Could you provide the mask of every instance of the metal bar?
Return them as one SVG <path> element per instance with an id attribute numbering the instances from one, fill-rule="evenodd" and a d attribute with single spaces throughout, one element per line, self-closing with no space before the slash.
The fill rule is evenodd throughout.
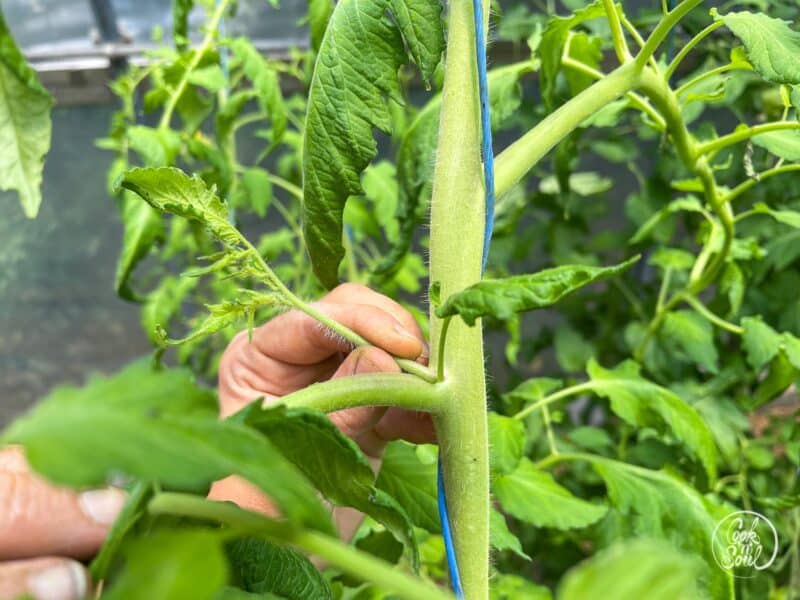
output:
<path id="1" fill-rule="evenodd" d="M 115 12 L 110 0 L 89 0 L 94 18 L 97 26 L 100 37 L 104 42 L 117 42 L 123 39 L 118 26 Z"/>

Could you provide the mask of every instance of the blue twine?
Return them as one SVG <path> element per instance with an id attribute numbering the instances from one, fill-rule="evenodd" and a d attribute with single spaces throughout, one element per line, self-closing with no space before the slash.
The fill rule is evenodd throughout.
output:
<path id="1" fill-rule="evenodd" d="M 440 458 L 438 462 L 437 477 L 438 495 L 437 493 L 438 508 L 446 554 L 451 583 L 456 598 L 460 600 L 464 597 L 451 530 L 446 497 L 444 484 L 442 463 Z"/>
<path id="2" fill-rule="evenodd" d="M 483 169 L 485 188 L 485 225 L 482 258 L 482 274 L 486 267 L 494 224 L 494 206 L 495 202 L 494 177 L 494 158 L 492 138 L 487 69 L 486 44 L 483 19 L 482 0 L 473 0 L 473 7 L 480 106 Z M 460 600 L 464 598 L 457 558 L 453 541 L 448 511 L 441 458 L 440 454 L 437 471 L 438 507 L 451 583 L 456 598 Z"/>

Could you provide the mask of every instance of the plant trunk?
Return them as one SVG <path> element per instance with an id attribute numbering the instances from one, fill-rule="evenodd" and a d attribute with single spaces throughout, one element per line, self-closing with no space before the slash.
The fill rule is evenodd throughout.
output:
<path id="1" fill-rule="evenodd" d="M 485 211 L 483 182 L 480 158 L 480 119 L 472 4 L 466 0 L 449 2 L 449 21 L 445 71 L 431 209 L 430 274 L 431 282 L 440 282 L 442 299 L 480 280 Z M 481 322 L 470 328 L 457 316 L 450 324 L 443 358 L 437 355 L 442 323 L 431 310 L 431 344 L 434 366 L 443 359 L 445 380 L 452 393 L 436 422 L 440 445 L 449 510 L 464 593 L 468 600 L 485 600 L 488 596 L 489 536 L 489 474 L 484 364 Z"/>

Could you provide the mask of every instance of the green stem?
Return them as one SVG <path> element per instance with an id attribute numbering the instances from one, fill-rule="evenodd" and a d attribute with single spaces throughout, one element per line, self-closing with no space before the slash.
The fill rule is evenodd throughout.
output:
<path id="1" fill-rule="evenodd" d="M 596 386 L 596 382 L 590 381 L 585 382 L 568 387 L 546 396 L 521 410 L 512 417 L 515 419 L 520 420 L 525 418 L 529 415 L 541 408 L 565 398 L 582 394 L 588 391 L 592 391 Z"/>
<path id="2" fill-rule="evenodd" d="M 472 5 L 468 2 L 452 2 L 450 6 L 448 36 L 430 216 L 430 281 L 440 283 L 442 299 L 481 280 L 485 203 L 480 154 L 480 118 Z M 447 331 L 448 347 L 458 349 L 440 357 L 439 351 L 444 325 L 430 305 L 432 363 L 446 378 L 451 395 L 435 419 L 449 512 L 462 585 L 467 600 L 487 600 L 488 594 L 489 560 L 489 473 L 487 420 L 482 331 L 480 323 L 470 328 L 460 319 L 452 319 Z M 484 1 L 484 12 L 488 17 L 489 1 Z"/>
<path id="3" fill-rule="evenodd" d="M 715 30 L 724 25 L 722 21 L 715 21 L 697 34 L 684 46 L 681 49 L 667 68 L 664 76 L 669 79 L 692 49 Z"/>
<path id="4" fill-rule="evenodd" d="M 298 200 L 303 201 L 303 192 L 301 188 L 287 180 L 278 176 L 268 172 L 267 177 L 271 183 L 283 189 L 288 192 Z"/>
<path id="5" fill-rule="evenodd" d="M 618 60 L 623 64 L 631 60 L 631 56 L 626 43 L 619 16 L 615 5 L 614 0 L 603 0 L 604 7 L 611 30 L 613 44 Z"/>
<path id="6" fill-rule="evenodd" d="M 188 494 L 172 493 L 162 493 L 155 496 L 148 504 L 148 512 L 155 514 L 174 515 L 222 523 L 234 530 L 239 530 L 244 535 L 260 535 L 272 541 L 292 545 L 312 555 L 318 556 L 327 562 L 360 579 L 374 584 L 378 587 L 408 600 L 427 598 L 434 600 L 453 600 L 451 595 L 432 585 L 404 573 L 396 567 L 328 536 L 312 531 L 301 530 L 284 521 L 273 520 L 258 514 L 244 510 L 230 503 L 216 502 Z"/>
<path id="7" fill-rule="evenodd" d="M 670 267 L 665 270 L 665 271 L 663 280 L 659 290 L 656 306 L 656 312 L 661 311 L 665 302 L 668 291 L 670 286 L 673 269 Z"/>
<path id="8" fill-rule="evenodd" d="M 703 2 L 703 0 L 684 0 L 664 17 L 658 24 L 647 40 L 644 46 L 635 58 L 635 61 L 639 68 L 643 68 L 669 34 L 669 33 L 688 12 Z"/>
<path id="9" fill-rule="evenodd" d="M 621 66 L 602 79 L 581 92 L 545 118 L 537 125 L 513 143 L 497 156 L 495 164 L 495 189 L 498 198 L 508 191 L 554 147 L 569 134 L 580 126 L 582 122 L 610 103 L 638 86 L 640 71 L 632 62 Z"/>
<path id="10" fill-rule="evenodd" d="M 721 204 L 729 204 L 734 200 L 762 181 L 773 176 L 789 172 L 800 171 L 800 164 L 792 164 L 773 168 L 760 173 L 757 177 L 747 180 L 723 196 L 720 201 Z"/>
<path id="11" fill-rule="evenodd" d="M 721 328 L 737 335 L 742 335 L 744 332 L 744 328 L 724 320 L 710 311 L 703 303 L 693 296 L 686 296 L 685 301 L 696 310 L 696 311 L 710 322 Z"/>
<path id="12" fill-rule="evenodd" d="M 443 381 L 444 379 L 445 352 L 447 333 L 452 317 L 446 317 L 443 321 L 441 331 L 439 338 L 439 342 L 437 366 L 437 381 Z"/>
<path id="13" fill-rule="evenodd" d="M 776 122 L 758 125 L 752 127 L 740 128 L 730 134 L 723 136 L 712 141 L 700 144 L 697 149 L 698 154 L 713 154 L 729 146 L 751 138 L 757 135 L 774 131 L 791 130 L 796 130 L 800 129 L 800 122 L 792 121 L 780 121 Z"/>
<path id="14" fill-rule="evenodd" d="M 730 71 L 741 70 L 749 70 L 731 62 L 730 64 L 721 66 L 710 70 L 697 76 L 681 86 L 676 90 L 676 94 L 679 95 L 683 94 L 696 85 L 710 78 Z"/>
<path id="15" fill-rule="evenodd" d="M 631 104 L 643 112 L 647 114 L 654 123 L 659 131 L 663 131 L 666 127 L 665 121 L 657 111 L 650 104 L 647 100 L 634 92 L 628 92 L 624 95 L 630 100 Z M 568 56 L 562 58 L 562 64 L 566 67 L 571 68 L 587 75 L 597 80 L 603 79 L 605 74 L 579 61 L 575 60 Z"/>
<path id="16" fill-rule="evenodd" d="M 219 25 L 231 0 L 220 0 L 215 10 L 207 24 L 206 33 L 201 44 L 194 52 L 191 60 L 183 74 L 175 90 L 168 100 L 159 123 L 159 129 L 165 129 L 169 128 L 172 115 L 180 98 L 183 94 L 189 81 L 191 74 L 197 67 L 204 56 L 211 46 L 216 36 Z"/>
<path id="17" fill-rule="evenodd" d="M 439 411 L 448 395 L 447 385 L 442 383 L 434 384 L 426 382 L 415 376 L 406 374 L 381 373 L 339 378 L 311 385 L 280 398 L 279 402 L 289 407 L 302 407 L 316 409 L 327 413 L 350 408 L 365 406 L 389 406 L 435 413 Z"/>

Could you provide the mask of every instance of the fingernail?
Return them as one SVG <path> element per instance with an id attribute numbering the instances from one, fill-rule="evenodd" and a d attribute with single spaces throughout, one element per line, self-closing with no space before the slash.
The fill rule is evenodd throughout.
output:
<path id="1" fill-rule="evenodd" d="M 394 325 L 393 330 L 399 335 L 406 338 L 412 339 L 417 342 L 420 342 L 419 338 L 412 333 L 407 330 L 401 325 L 399 323 Z"/>
<path id="2" fill-rule="evenodd" d="M 60 564 L 32 574 L 28 578 L 28 589 L 35 600 L 77 600 L 85 598 L 88 592 L 88 584 L 86 572 L 81 565 L 73 561 L 66 561 Z"/>
<path id="3" fill-rule="evenodd" d="M 93 521 L 102 525 L 109 525 L 113 523 L 124 504 L 125 500 L 125 494 L 121 491 L 113 488 L 101 490 L 93 490 L 82 493 L 79 497 L 79 505 L 83 513 Z"/>

